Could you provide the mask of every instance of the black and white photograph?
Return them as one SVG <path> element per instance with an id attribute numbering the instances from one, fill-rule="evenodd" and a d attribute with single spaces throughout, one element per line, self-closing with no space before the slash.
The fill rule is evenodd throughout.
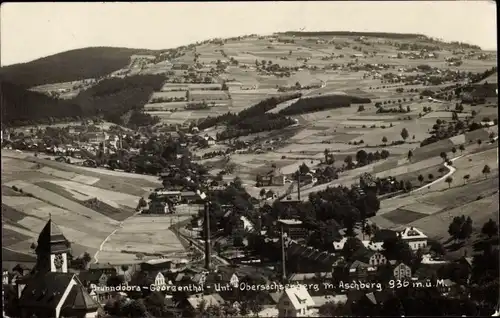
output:
<path id="1" fill-rule="evenodd" d="M 3 289 L 2 316 L 9 318 L 68 318 L 341 317 L 346 316 L 442 317 L 500 316 L 499 259 L 497 9 L 495 1 L 307 1 L 89 2 L 5 2 L 0 7 L 1 195 Z"/>

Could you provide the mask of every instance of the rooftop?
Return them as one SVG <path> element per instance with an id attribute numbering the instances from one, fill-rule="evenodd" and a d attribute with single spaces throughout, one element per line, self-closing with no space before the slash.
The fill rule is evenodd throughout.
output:
<path id="1" fill-rule="evenodd" d="M 42 230 L 38 238 L 36 252 L 43 250 L 44 251 L 48 250 L 52 253 L 67 251 L 70 245 L 69 241 L 65 237 L 62 232 L 56 224 L 50 218 Z"/>
<path id="2" fill-rule="evenodd" d="M 301 225 L 302 223 L 302 221 L 294 219 L 279 219 L 278 222 L 279 222 L 286 225 Z"/>
<path id="3" fill-rule="evenodd" d="M 314 302 L 304 285 L 300 285 L 285 289 L 284 293 L 288 298 L 295 309 L 305 308 L 309 307 L 314 306 Z"/>
<path id="4" fill-rule="evenodd" d="M 419 238 L 426 239 L 427 237 L 423 232 L 416 228 L 412 227 L 407 227 L 403 231 L 399 232 L 401 233 L 401 237 L 403 240 L 408 239 L 414 239 Z"/>

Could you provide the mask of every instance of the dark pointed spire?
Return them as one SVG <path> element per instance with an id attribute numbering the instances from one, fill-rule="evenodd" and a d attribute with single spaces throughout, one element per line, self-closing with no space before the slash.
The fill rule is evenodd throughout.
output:
<path id="1" fill-rule="evenodd" d="M 40 233 L 38 238 L 36 252 L 45 252 L 54 253 L 65 252 L 69 250 L 70 243 L 63 234 L 59 227 L 52 221 L 50 213 L 48 221 Z"/>

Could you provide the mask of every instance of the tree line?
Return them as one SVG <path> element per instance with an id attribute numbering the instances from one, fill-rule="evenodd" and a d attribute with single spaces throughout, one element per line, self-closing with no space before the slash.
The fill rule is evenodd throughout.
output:
<path id="1" fill-rule="evenodd" d="M 254 105 L 248 108 L 247 108 L 236 114 L 230 112 L 214 117 L 209 116 L 203 120 L 198 124 L 198 129 L 203 130 L 212 127 L 216 125 L 225 123 L 229 126 L 234 125 L 246 119 L 253 118 L 260 116 L 273 109 L 279 104 L 295 98 L 299 98 L 303 95 L 300 93 L 294 93 L 280 96 L 276 96 L 265 99 Z"/>
<path id="2" fill-rule="evenodd" d="M 347 95 L 321 95 L 310 97 L 300 99 L 286 108 L 282 110 L 278 113 L 286 116 L 297 115 L 306 113 L 319 111 L 328 109 L 332 109 L 344 107 L 350 107 L 351 104 L 364 104 L 371 103 L 371 100 L 368 98 L 364 98 L 355 96 Z"/>
<path id="3" fill-rule="evenodd" d="M 52 98 L 40 93 L 28 91 L 18 85 L 3 81 L 1 82 L 2 102 L 2 112 L 3 122 L 12 126 L 24 125 L 30 123 L 53 123 L 58 120 L 67 119 L 78 119 L 90 117 L 101 116 L 106 120 L 121 125 L 127 124 L 124 114 L 130 115 L 135 113 L 136 120 L 132 122 L 138 124 L 153 125 L 154 121 L 144 120 L 150 116 L 141 112 L 143 105 L 147 103 L 150 95 L 161 88 L 165 77 L 158 75 L 137 75 L 123 78 L 111 78 L 102 80 L 96 85 L 80 93 L 74 98 L 70 100 L 61 100 Z"/>

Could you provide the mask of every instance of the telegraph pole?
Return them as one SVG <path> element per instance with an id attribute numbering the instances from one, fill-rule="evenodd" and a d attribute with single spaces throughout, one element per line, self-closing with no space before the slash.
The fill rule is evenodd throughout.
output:
<path id="1" fill-rule="evenodd" d="M 204 217 L 205 221 L 205 238 L 204 236 L 205 242 L 205 269 L 210 272 L 211 266 L 211 256 L 210 235 L 210 219 L 209 214 L 210 202 L 206 201 L 208 202 L 205 202 Z"/>
<path id="2" fill-rule="evenodd" d="M 298 179 L 297 188 L 298 186 L 297 193 L 298 199 L 300 202 L 301 198 L 301 194 L 300 190 L 301 186 L 301 177 L 300 170 L 299 168 L 298 175 Z"/>
<path id="3" fill-rule="evenodd" d="M 286 258 L 285 249 L 284 234 L 283 223 L 281 223 L 280 233 L 281 239 L 281 244 L 282 262 L 282 278 L 284 284 L 285 282 L 287 277 L 286 276 Z"/>

